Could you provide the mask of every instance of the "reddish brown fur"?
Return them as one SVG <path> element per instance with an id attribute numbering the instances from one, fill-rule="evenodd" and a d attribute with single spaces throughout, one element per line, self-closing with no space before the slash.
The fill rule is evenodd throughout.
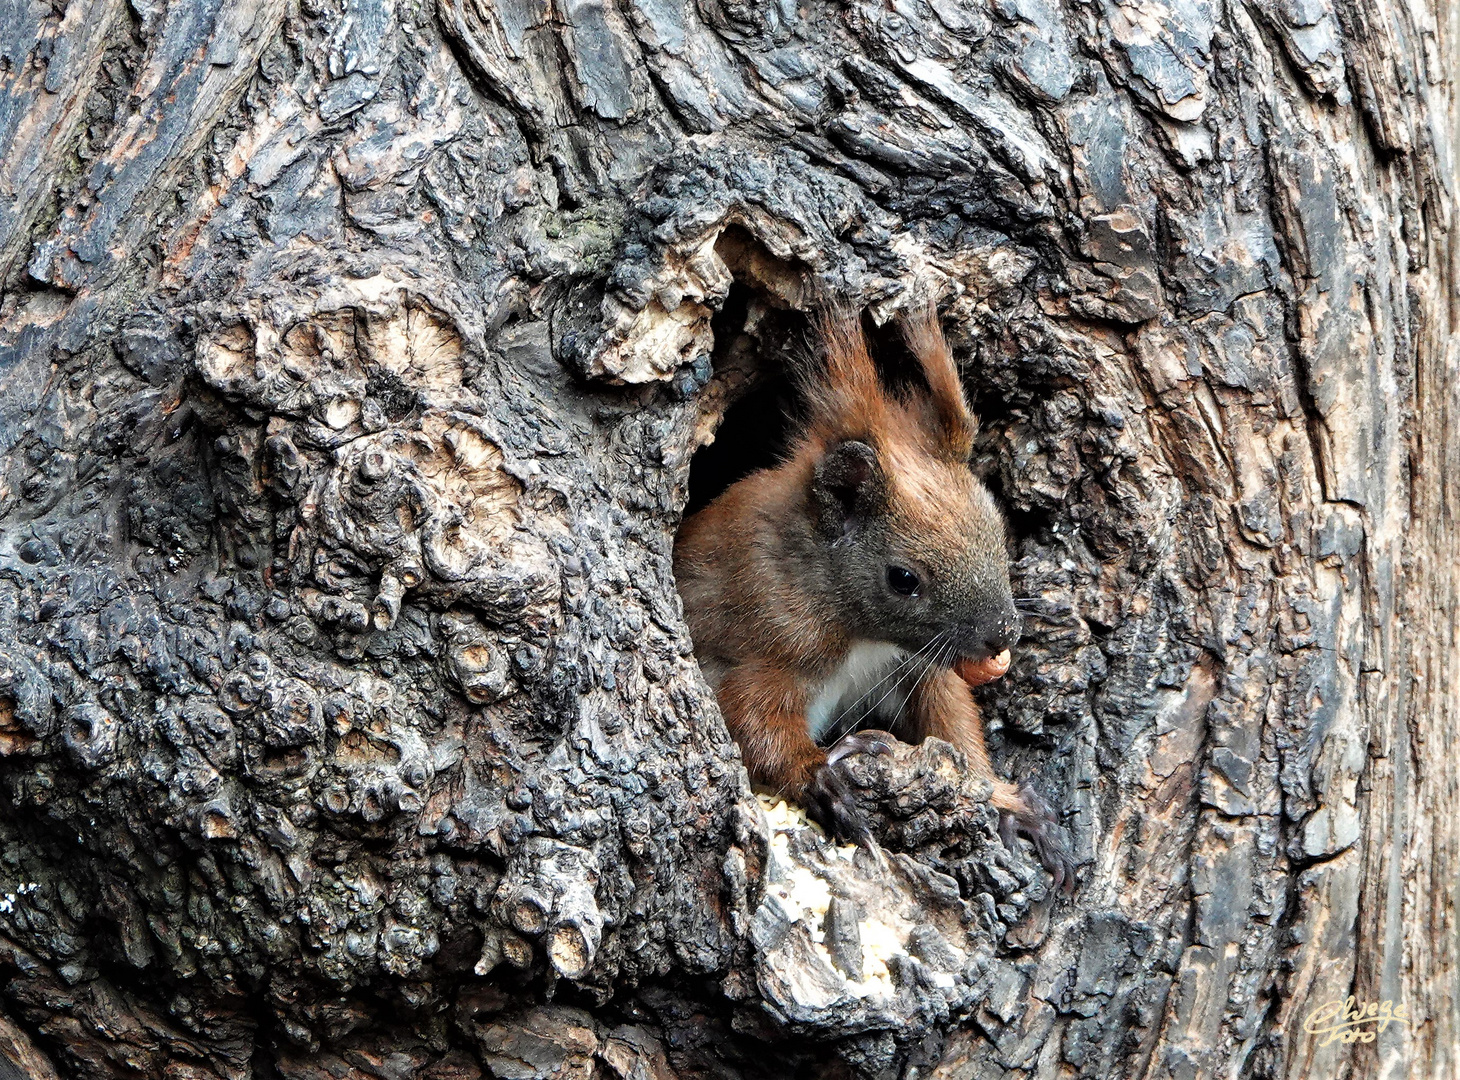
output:
<path id="1" fill-rule="evenodd" d="M 850 645 L 815 592 L 796 587 L 796 582 L 765 564 L 771 553 L 756 540 L 759 534 L 790 518 L 805 517 L 813 458 L 800 454 L 780 469 L 758 473 L 736 485 L 685 524 L 676 543 L 676 568 L 686 609 L 707 674 L 725 668 L 716 693 L 727 725 L 738 745 L 752 781 L 798 799 L 827 756 L 808 734 L 805 716 L 808 688 L 835 669 Z"/>

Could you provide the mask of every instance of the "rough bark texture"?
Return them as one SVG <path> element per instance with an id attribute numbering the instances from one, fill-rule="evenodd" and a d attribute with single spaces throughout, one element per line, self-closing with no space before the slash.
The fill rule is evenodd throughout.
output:
<path id="1" fill-rule="evenodd" d="M 1447 1075 L 1460 1068 L 1457 945 L 1460 485 L 1454 158 L 1460 17 L 1438 1 L 903 0 L 750 4 L 731 0 L 235 0 L 11 0 L 0 4 L 0 874 L 0 1076 L 201 1078 L 861 1076 L 1304 1077 Z M 941 743 L 864 763 L 864 797 L 885 841 L 882 856 L 829 847 L 790 814 L 762 812 L 693 661 L 669 562 L 694 453 L 745 389 L 774 384 L 816 304 L 852 302 L 879 316 L 935 293 L 983 421 L 979 463 L 1011 511 L 1017 587 L 1035 612 L 1010 676 L 984 692 L 1002 763 L 1062 807 L 1083 880 L 1073 903 L 1053 899 L 1025 853 L 1004 851 L 982 800 Z M 1305 1033 L 1308 1011 L 1345 995 L 1406 1002 L 1415 1022 L 1351 1047 Z"/>

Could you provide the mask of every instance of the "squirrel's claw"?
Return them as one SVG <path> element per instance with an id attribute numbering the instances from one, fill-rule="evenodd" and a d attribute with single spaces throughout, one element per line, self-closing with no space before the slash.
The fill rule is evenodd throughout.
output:
<path id="1" fill-rule="evenodd" d="M 853 732 L 843 737 L 829 749 L 827 756 L 828 765 L 834 765 L 854 753 L 870 753 L 881 755 L 892 752 L 896 741 L 894 736 L 885 731 L 874 729 L 868 729 Z"/>
<path id="2" fill-rule="evenodd" d="M 865 816 L 857 805 L 841 762 L 858 753 L 884 754 L 892 752 L 894 739 L 888 732 L 868 729 L 851 733 L 839 740 L 828 752 L 826 764 L 817 770 L 807 788 L 805 802 L 808 815 L 820 824 L 830 836 L 846 842 L 868 845 L 872 840 Z"/>
<path id="3" fill-rule="evenodd" d="M 869 842 L 870 834 L 866 820 L 852 796 L 850 786 L 839 768 L 834 764 L 829 764 L 817 770 L 806 790 L 805 807 L 808 816 L 822 826 L 829 836 L 847 842 L 861 844 Z"/>
<path id="4" fill-rule="evenodd" d="M 1075 866 L 1065 848 L 1055 813 L 1029 784 L 1020 784 L 1018 792 L 1020 807 L 1000 809 L 999 833 L 1005 847 L 1014 851 L 1017 838 L 1022 836 L 1030 841 L 1041 864 L 1052 876 L 1054 890 L 1068 896 L 1073 894 L 1075 885 Z"/>

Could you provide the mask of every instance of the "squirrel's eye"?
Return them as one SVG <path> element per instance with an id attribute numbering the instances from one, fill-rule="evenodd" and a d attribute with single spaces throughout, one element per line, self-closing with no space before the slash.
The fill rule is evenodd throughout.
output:
<path id="1" fill-rule="evenodd" d="M 921 583 L 919 577 L 913 572 L 905 568 L 897 566 L 889 566 L 887 570 L 887 578 L 890 588 L 896 593 L 906 596 L 916 596 Z"/>

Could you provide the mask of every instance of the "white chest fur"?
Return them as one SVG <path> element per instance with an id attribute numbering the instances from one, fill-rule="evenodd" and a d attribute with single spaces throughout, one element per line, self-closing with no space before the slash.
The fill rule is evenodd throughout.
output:
<path id="1" fill-rule="evenodd" d="M 806 714 L 808 730 L 814 740 L 820 740 L 846 712 L 869 710 L 877 705 L 879 714 L 902 710 L 911 687 L 911 680 L 903 680 L 908 686 L 899 686 L 894 671 L 908 656 L 899 646 L 884 642 L 862 641 L 853 645 L 837 669 L 813 692 Z"/>

